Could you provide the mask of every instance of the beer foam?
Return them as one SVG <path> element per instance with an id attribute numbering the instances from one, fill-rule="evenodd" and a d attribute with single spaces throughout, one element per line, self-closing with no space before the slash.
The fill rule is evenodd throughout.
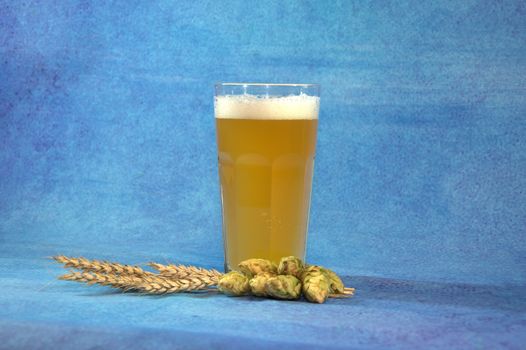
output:
<path id="1" fill-rule="evenodd" d="M 278 97 L 270 96 L 259 96 L 246 94 L 244 95 L 236 95 L 216 96 L 215 101 L 215 114 L 216 118 L 231 119 L 268 119 L 272 120 L 287 119 L 318 119 L 319 97 L 303 94 L 295 96 Z"/>

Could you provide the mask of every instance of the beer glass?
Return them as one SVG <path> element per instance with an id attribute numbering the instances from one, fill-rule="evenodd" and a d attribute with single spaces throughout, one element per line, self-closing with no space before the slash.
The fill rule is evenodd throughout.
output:
<path id="1" fill-rule="evenodd" d="M 226 271 L 237 268 L 238 263 L 249 258 L 264 258 L 278 263 L 281 257 L 293 255 L 304 259 L 305 254 L 317 129 L 319 105 L 319 84 L 266 84 L 244 83 L 221 83 L 215 85 L 215 112 L 222 211 L 222 221 Z"/>

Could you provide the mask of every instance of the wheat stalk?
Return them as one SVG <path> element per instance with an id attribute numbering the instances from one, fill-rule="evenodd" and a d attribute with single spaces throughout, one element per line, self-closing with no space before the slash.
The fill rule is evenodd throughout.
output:
<path id="1" fill-rule="evenodd" d="M 206 279 L 196 277 L 192 278 L 176 280 L 172 280 L 156 275 L 145 275 L 140 277 L 128 275 L 105 274 L 94 272 L 70 272 L 59 277 L 59 279 L 84 283 L 91 285 L 96 284 L 121 289 L 124 291 L 137 291 L 152 294 L 166 294 L 204 290 L 216 285 L 216 282 Z"/>
<path id="2" fill-rule="evenodd" d="M 127 275 L 140 277 L 146 275 L 155 275 L 152 273 L 144 270 L 138 266 L 126 265 L 118 263 L 98 260 L 90 260 L 82 257 L 76 258 L 59 255 L 53 257 L 54 260 L 64 265 L 64 267 L 73 268 L 89 272 L 103 273 L 119 275 Z"/>
<path id="3" fill-rule="evenodd" d="M 346 298 L 354 296 L 355 288 L 346 288 L 348 287 L 344 288 L 344 292 L 342 293 L 329 294 L 329 298 Z"/>
<path id="4" fill-rule="evenodd" d="M 193 277 L 206 278 L 217 282 L 224 275 L 218 271 L 214 269 L 209 270 L 193 266 L 177 265 L 172 264 L 166 265 L 152 262 L 148 264 L 148 265 L 158 271 L 160 275 L 169 278 L 174 279 L 189 278 Z"/>

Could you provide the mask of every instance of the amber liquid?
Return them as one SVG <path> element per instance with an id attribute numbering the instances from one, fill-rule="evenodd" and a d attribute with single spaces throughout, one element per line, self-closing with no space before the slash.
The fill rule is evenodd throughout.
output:
<path id="1" fill-rule="evenodd" d="M 240 261 L 250 258 L 263 258 L 278 262 L 281 257 L 292 255 L 304 258 L 305 252 L 317 127 L 317 119 L 224 119 L 219 116 L 216 120 L 223 219 L 223 230 L 225 249 L 226 269 L 235 269 Z"/>

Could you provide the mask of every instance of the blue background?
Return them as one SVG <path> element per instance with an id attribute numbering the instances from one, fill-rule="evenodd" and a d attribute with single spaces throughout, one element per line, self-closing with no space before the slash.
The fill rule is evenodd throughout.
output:
<path id="1" fill-rule="evenodd" d="M 522 1 L 397 1 L 227 1 L 223 2 L 121 1 L 0 1 L 0 275 L 3 293 L 0 297 L 0 331 L 13 342 L 0 345 L 18 347 L 41 341 L 43 346 L 70 347 L 149 345 L 175 347 L 175 339 L 188 346 L 248 345 L 264 348 L 271 345 L 386 347 L 460 347 L 471 346 L 514 347 L 526 341 L 526 267 L 526 4 Z M 218 81 L 313 82 L 323 85 L 307 259 L 332 267 L 362 291 L 351 301 L 336 301 L 320 306 L 211 297 L 139 298 L 52 281 L 61 271 L 44 257 L 59 253 L 140 263 L 169 261 L 222 268 L 223 259 L 213 106 L 213 83 Z M 298 321 L 306 315 L 320 317 L 328 323 L 319 328 Z M 288 331 L 303 336 L 291 340 Z M 343 312 L 346 320 L 333 322 Z M 326 334 L 329 340 L 311 334 Z M 38 335 L 47 335 L 48 345 Z"/>

